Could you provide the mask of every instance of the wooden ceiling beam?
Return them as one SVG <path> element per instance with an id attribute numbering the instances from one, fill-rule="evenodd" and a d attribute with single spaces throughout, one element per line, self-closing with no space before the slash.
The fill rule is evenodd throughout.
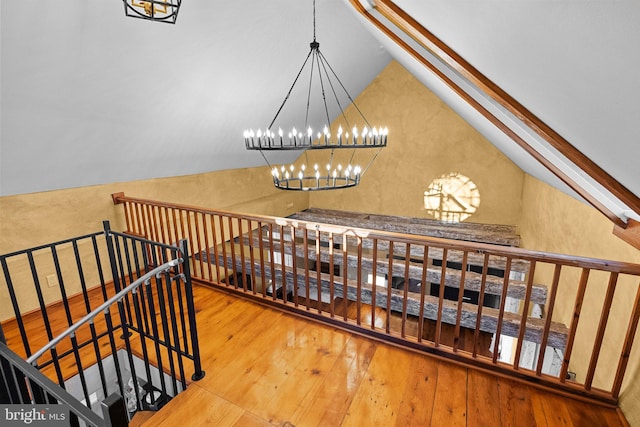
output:
<path id="1" fill-rule="evenodd" d="M 563 155 L 636 213 L 640 214 L 640 198 L 619 182 L 542 121 L 467 62 L 459 55 L 390 0 L 375 0 L 375 9 L 422 46 L 464 77 L 513 114 Z M 623 229 L 627 227 L 627 223 L 535 149 L 508 126 L 467 93 L 457 84 L 374 16 L 357 0 L 349 0 L 355 9 L 381 31 L 432 72 L 465 101 L 515 142 L 590 204 L 604 215 L 618 227 Z"/>

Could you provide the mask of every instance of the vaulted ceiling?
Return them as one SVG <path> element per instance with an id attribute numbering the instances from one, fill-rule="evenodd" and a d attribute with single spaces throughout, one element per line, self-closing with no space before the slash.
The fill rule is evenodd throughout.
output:
<path id="1" fill-rule="evenodd" d="M 175 26 L 124 17 L 122 2 L 70 0 L 62 2 L 4 1 L 1 6 L 1 101 L 0 196 L 98 184 L 264 165 L 259 153 L 245 151 L 241 132 L 248 127 L 263 127 L 269 124 L 309 50 L 312 33 L 312 0 L 226 1 L 184 0 Z M 523 0 L 518 2 L 474 1 L 396 0 L 396 4 L 622 184 L 640 196 L 640 144 L 635 133 L 640 115 L 640 79 L 636 78 L 640 57 L 640 7 L 636 1 L 592 2 Z M 433 74 L 358 13 L 348 0 L 317 0 L 317 37 L 323 52 L 350 93 L 355 96 L 394 58 L 399 61 L 526 171 L 568 192 L 573 192 L 435 78 Z M 611 202 L 618 214 L 638 218 L 623 204 Z M 373 0 L 359 3 L 374 14 Z M 586 174 L 568 166 L 579 180 Z M 595 183 L 591 191 L 607 193 Z M 295 108 L 282 114 L 295 114 Z"/>

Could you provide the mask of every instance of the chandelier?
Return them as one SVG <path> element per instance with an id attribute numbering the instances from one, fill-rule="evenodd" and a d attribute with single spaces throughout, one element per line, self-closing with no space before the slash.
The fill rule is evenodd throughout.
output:
<path id="1" fill-rule="evenodd" d="M 125 14 L 126 16 L 161 22 L 175 24 L 180 6 L 182 0 L 124 0 Z"/>
<path id="2" fill-rule="evenodd" d="M 246 150 L 258 150 L 270 168 L 275 187 L 284 190 L 311 191 L 348 188 L 358 185 L 362 177 L 380 152 L 387 144 L 388 128 L 370 125 L 320 50 L 320 45 L 316 40 L 316 8 L 313 0 L 313 40 L 310 44 L 310 51 L 270 125 L 263 129 L 251 129 L 243 131 Z M 285 131 L 280 127 L 274 132 L 274 125 L 307 65 L 309 65 L 309 85 L 307 90 L 305 122 L 303 126 Z M 314 131 L 308 123 L 314 79 L 316 79 L 322 101 L 321 107 L 326 119 L 321 131 Z M 305 152 L 294 163 L 287 165 L 273 165 L 268 161 L 265 151 L 298 150 Z M 327 91 L 332 94 L 339 113 L 336 120 L 337 129 L 330 129 L 331 120 L 327 100 Z M 364 168 L 354 161 L 356 152 L 364 149 L 377 149 Z M 348 100 L 359 116 L 358 123 L 352 126 L 342 107 L 341 100 Z M 319 153 L 327 153 L 326 160 L 311 162 L 309 158 L 310 151 L 313 157 L 322 157 Z M 336 155 L 339 151 L 347 154 Z M 337 158 L 343 158 L 345 164 Z"/>

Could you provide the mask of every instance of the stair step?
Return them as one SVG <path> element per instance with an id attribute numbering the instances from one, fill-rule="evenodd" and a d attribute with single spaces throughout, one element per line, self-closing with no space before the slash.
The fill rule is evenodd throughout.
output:
<path id="1" fill-rule="evenodd" d="M 143 425 L 157 413 L 153 411 L 139 411 L 135 413 L 133 417 L 129 423 L 129 427 L 139 427 Z"/>

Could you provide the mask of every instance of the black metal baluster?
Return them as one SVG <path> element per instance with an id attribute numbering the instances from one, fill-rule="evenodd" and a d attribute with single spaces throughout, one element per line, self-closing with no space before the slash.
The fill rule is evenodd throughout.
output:
<path id="1" fill-rule="evenodd" d="M 183 271 L 185 279 L 185 291 L 187 299 L 189 323 L 190 323 L 190 333 L 191 337 L 194 362 L 194 373 L 191 378 L 195 381 L 202 379 L 205 375 L 205 371 L 202 370 L 201 365 L 199 346 L 195 313 L 195 309 L 192 288 L 191 277 L 188 260 L 189 259 L 188 244 L 186 240 L 182 240 L 180 244 L 183 260 Z"/>
<path id="2" fill-rule="evenodd" d="M 23 321 L 22 320 L 22 316 L 17 299 L 11 277 L 5 257 L 1 257 L 0 260 L 5 278 L 15 317 L 22 341 L 26 356 L 30 356 L 32 354 Z"/>
<path id="3" fill-rule="evenodd" d="M 73 247 L 75 259 L 85 305 L 86 314 L 90 314 L 92 310 L 88 294 L 84 272 L 77 242 L 77 240 L 73 240 Z M 93 320 L 89 322 L 90 330 L 97 363 L 102 389 L 105 396 L 107 395 L 106 378 L 100 350 L 94 321 Z M 60 286 L 62 290 L 63 285 L 61 281 Z M 64 300 L 66 306 L 66 294 Z"/>

